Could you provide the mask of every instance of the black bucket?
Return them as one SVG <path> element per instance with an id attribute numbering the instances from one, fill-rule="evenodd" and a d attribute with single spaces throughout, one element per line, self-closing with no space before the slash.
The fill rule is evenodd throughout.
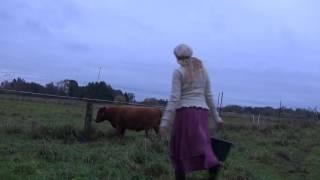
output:
<path id="1" fill-rule="evenodd" d="M 212 148 L 215 154 L 219 160 L 220 161 L 225 161 L 229 153 L 231 148 L 234 145 L 231 142 L 220 139 L 213 137 L 211 137 L 211 142 Z"/>

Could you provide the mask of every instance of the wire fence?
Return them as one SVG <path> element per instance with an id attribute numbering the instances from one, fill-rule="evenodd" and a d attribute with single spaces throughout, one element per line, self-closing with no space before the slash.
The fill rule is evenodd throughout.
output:
<path id="1" fill-rule="evenodd" d="M 41 93 L 37 93 L 22 91 L 13 90 L 0 88 L 0 94 L 5 95 L 13 95 L 25 97 L 32 97 L 50 99 L 54 99 L 72 101 L 85 102 L 86 104 L 86 108 L 84 122 L 84 132 L 88 132 L 86 133 L 88 136 L 91 129 L 91 125 L 93 113 L 94 108 L 93 107 L 94 104 L 113 104 L 131 106 L 143 107 L 158 108 L 162 110 L 166 107 L 162 106 L 154 105 L 149 105 L 134 103 L 115 101 L 106 100 L 98 99 L 83 98 L 66 96 L 47 94 Z"/>
<path id="2" fill-rule="evenodd" d="M 118 104 L 136 106 L 149 107 L 160 108 L 164 108 L 164 106 L 150 105 L 141 104 L 137 103 L 124 102 L 118 101 L 105 100 L 99 99 L 85 98 L 66 96 L 56 95 L 41 93 L 36 93 L 24 91 L 20 91 L 7 89 L 0 88 L 0 94 L 10 94 L 27 96 L 32 97 L 37 97 L 48 98 L 59 99 L 70 100 L 83 101 L 92 103 L 103 104 Z"/>
<path id="3" fill-rule="evenodd" d="M 48 122 L 48 127 L 57 122 L 54 126 L 59 126 L 62 124 L 72 124 L 77 123 L 77 127 L 83 129 L 84 134 L 82 135 L 89 137 L 92 129 L 96 129 L 94 123 L 92 123 L 94 111 L 101 105 L 109 106 L 110 105 L 152 107 L 164 110 L 165 106 L 141 104 L 137 103 L 126 103 L 118 101 L 74 97 L 57 95 L 30 92 L 13 90 L 0 88 L 0 100 L 6 100 L 0 103 L 8 103 L 9 105 L 3 105 L 4 109 L 0 111 L 0 115 L 8 115 L 4 121 L 9 122 L 13 119 L 18 120 L 19 123 L 37 122 L 45 123 Z M 243 128 L 249 128 L 253 127 L 257 129 L 263 129 L 269 127 L 279 126 L 285 124 L 286 127 L 291 124 L 295 124 L 302 126 L 301 124 L 312 124 L 317 121 L 295 119 L 284 117 L 280 117 L 272 115 L 265 115 L 259 112 L 255 113 L 239 113 L 231 111 L 224 111 L 222 118 L 225 118 L 229 129 L 236 128 L 234 129 Z M 14 105 L 17 105 L 17 109 L 11 110 L 10 113 L 6 112 L 5 108 L 13 109 Z M 56 103 L 69 106 L 51 106 L 50 103 Z M 209 116 L 209 123 L 214 124 L 211 116 Z M 27 102 L 22 104 L 16 103 L 20 101 Z M 78 121 L 80 117 L 83 121 Z M 19 113 L 24 115 L 20 117 Z M 315 114 L 318 120 L 318 114 Z M 43 102 L 49 106 L 42 104 Z M 37 106 L 33 106 L 36 102 Z M 29 116 L 31 118 L 25 118 Z M 94 106 L 96 104 L 99 106 Z M 79 122 L 84 122 L 80 124 Z"/>

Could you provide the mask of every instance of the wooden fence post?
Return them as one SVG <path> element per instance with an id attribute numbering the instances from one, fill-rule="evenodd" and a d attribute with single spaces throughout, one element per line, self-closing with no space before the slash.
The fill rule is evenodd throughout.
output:
<path id="1" fill-rule="evenodd" d="M 255 126 L 255 118 L 253 113 L 252 118 L 252 126 Z"/>
<path id="2" fill-rule="evenodd" d="M 84 131 L 87 137 L 88 137 L 89 134 L 91 129 L 92 116 L 93 112 L 93 106 L 92 102 L 88 101 L 87 100 L 86 111 L 84 126 Z"/>

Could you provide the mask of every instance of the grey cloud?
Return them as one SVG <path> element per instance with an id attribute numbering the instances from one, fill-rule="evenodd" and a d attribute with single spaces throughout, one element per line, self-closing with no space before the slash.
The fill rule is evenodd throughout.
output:
<path id="1" fill-rule="evenodd" d="M 13 21 L 14 20 L 14 16 L 5 11 L 1 9 L 0 12 L 0 21 Z"/>
<path id="2" fill-rule="evenodd" d="M 85 53 L 90 52 L 92 48 L 90 47 L 91 46 L 85 43 L 75 42 L 75 41 L 73 42 L 67 42 L 63 43 L 63 46 L 68 50 L 72 52 L 81 53 Z"/>
<path id="3" fill-rule="evenodd" d="M 28 29 L 28 32 L 37 36 L 44 35 L 44 36 L 48 36 L 48 37 L 52 35 L 52 32 L 50 32 L 49 28 L 44 24 L 40 22 L 35 21 L 35 20 L 28 19 L 26 20 L 25 21 L 25 26 L 27 31 Z"/>

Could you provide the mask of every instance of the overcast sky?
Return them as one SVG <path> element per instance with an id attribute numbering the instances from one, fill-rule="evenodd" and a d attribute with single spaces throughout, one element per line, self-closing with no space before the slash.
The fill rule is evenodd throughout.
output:
<path id="1" fill-rule="evenodd" d="M 316 0 L 186 0 L 163 0 L 159 1 L 141 0 L 119 0 L 115 1 L 103 0 L 1 0 L 0 13 L 0 80 L 8 79 L 19 76 L 25 79 L 43 83 L 61 80 L 67 78 L 76 80 L 82 84 L 97 80 L 99 67 L 102 67 L 101 79 L 117 88 L 134 93 L 139 100 L 146 97 L 169 98 L 172 71 L 177 67 L 172 51 L 177 43 L 186 43 L 193 47 L 194 55 L 202 59 L 209 70 L 213 91 L 217 95 L 219 91 L 224 91 L 226 104 L 269 106 L 278 106 L 280 100 L 288 107 L 311 107 L 320 106 L 320 1 Z"/>

